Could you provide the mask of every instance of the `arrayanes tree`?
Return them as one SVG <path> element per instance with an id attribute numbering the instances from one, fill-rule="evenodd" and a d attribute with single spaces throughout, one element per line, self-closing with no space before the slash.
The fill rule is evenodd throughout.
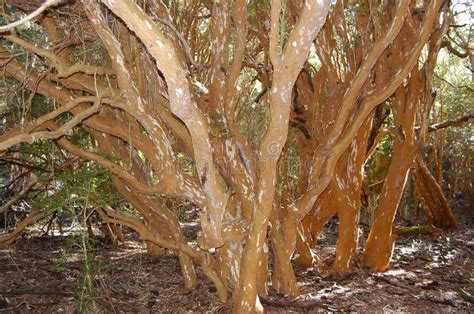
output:
<path id="1" fill-rule="evenodd" d="M 1 62 L 5 90 L 14 89 L 13 82 L 21 82 L 20 89 L 27 90 L 31 97 L 43 97 L 54 106 L 47 112 L 26 115 L 24 120 L 9 123 L 7 132 L 0 137 L 0 150 L 5 157 L 19 144 L 43 140 L 55 141 L 66 155 L 85 159 L 109 171 L 114 189 L 141 214 L 140 220 L 109 206 L 97 206 L 96 210 L 103 222 L 131 227 L 146 241 L 150 254 L 158 256 L 168 251 L 178 256 L 186 288 L 192 288 L 198 283 L 194 268 L 197 263 L 215 285 L 221 301 L 225 301 L 231 291 L 235 312 L 262 311 L 257 294 L 265 294 L 268 285 L 269 259 L 273 259 L 272 288 L 297 296 L 299 291 L 291 260 L 297 251 L 299 265 L 311 266 L 316 235 L 336 212 L 340 220 L 334 272 L 346 272 L 358 246 L 358 226 L 364 182 L 363 167 L 383 137 L 393 133 L 393 158 L 382 189 L 368 239 L 364 263 L 380 272 L 388 267 L 395 239 L 391 226 L 411 168 L 415 168 L 430 221 L 438 227 L 453 229 L 456 224 L 442 191 L 424 163 L 423 145 L 427 140 L 430 112 L 434 99 L 431 90 L 436 58 L 452 20 L 448 1 L 337 1 L 323 0 L 223 1 L 134 1 L 130 0 L 30 1 L 13 0 L 3 4 L 5 26 L 0 28 L 2 37 Z M 168 199 L 186 199 L 200 210 L 201 233 L 196 240 L 198 247 L 186 242 L 176 213 L 169 205 Z M 12 233 L 0 238 L 3 244 L 10 243 L 21 230 L 44 216 L 39 208 L 32 212 Z M 73 136 L 79 132 L 89 139 L 86 144 Z M 394 126 L 383 129 L 390 112 Z M 289 169 L 289 160 L 297 165 L 298 170 Z M 18 14 L 18 21 L 8 24 Z"/>

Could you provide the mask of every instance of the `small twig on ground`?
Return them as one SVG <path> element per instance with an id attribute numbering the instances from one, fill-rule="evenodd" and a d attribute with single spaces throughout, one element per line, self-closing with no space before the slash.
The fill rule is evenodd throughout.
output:
<path id="1" fill-rule="evenodd" d="M 109 290 L 107 285 L 102 277 L 100 277 L 99 280 L 99 282 L 105 294 L 107 301 L 107 303 L 111 310 L 115 313 L 117 313 L 117 312 L 112 302 L 112 300 L 110 294 L 110 290 Z"/>
<path id="2" fill-rule="evenodd" d="M 434 303 L 440 304 L 447 305 L 451 306 L 456 307 L 456 305 L 452 300 L 448 299 L 444 300 L 442 299 L 438 299 L 434 297 L 428 296 L 426 296 L 425 299 L 430 301 Z"/>
<path id="3" fill-rule="evenodd" d="M 340 311 L 349 309 L 353 305 L 351 304 L 343 306 L 334 306 L 315 300 L 306 300 L 301 298 L 291 298 L 275 299 L 268 296 L 263 295 L 259 295 L 259 298 L 262 304 L 277 307 L 292 307 L 305 309 L 320 308 L 330 311 Z"/>
<path id="4" fill-rule="evenodd" d="M 23 305 L 27 305 L 29 304 L 25 301 L 23 301 L 21 302 L 15 306 L 3 309 L 0 309 L 0 312 L 9 312 L 18 308 L 22 306 Z"/>
<path id="5" fill-rule="evenodd" d="M 18 289 L 6 291 L 3 293 L 6 295 L 43 295 L 68 296 L 75 295 L 76 293 L 72 291 L 68 291 L 48 290 L 34 290 L 29 288 L 26 288 L 22 289 Z"/>
<path id="6" fill-rule="evenodd" d="M 359 274 L 356 273 L 358 272 L 347 272 L 349 273 L 345 273 L 339 274 L 337 273 L 328 275 L 328 276 L 323 277 L 323 280 L 328 281 L 336 281 L 340 282 L 352 279 Z"/>
<path id="7" fill-rule="evenodd" d="M 399 288 L 405 289 L 414 293 L 418 292 L 414 289 L 408 286 L 392 281 L 389 279 L 383 276 L 379 275 L 372 275 L 373 278 L 379 280 L 383 281 Z"/>
<path id="8" fill-rule="evenodd" d="M 21 270 L 18 265 L 15 261 L 10 251 L 9 250 L 8 254 L 11 261 L 17 270 L 20 274 L 23 279 L 25 280 L 27 279 L 26 277 Z"/>
<path id="9" fill-rule="evenodd" d="M 461 298 L 466 301 L 472 304 L 474 304 L 474 296 L 471 295 L 465 291 L 461 288 L 457 288 L 457 291 Z"/>

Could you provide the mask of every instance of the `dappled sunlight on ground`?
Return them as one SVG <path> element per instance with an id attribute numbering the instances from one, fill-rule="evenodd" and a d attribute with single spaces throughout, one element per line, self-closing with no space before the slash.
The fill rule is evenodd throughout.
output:
<path id="1" fill-rule="evenodd" d="M 93 249 L 89 252 L 92 286 L 89 290 L 84 291 L 85 266 L 83 249 L 79 244 L 80 234 L 69 233 L 68 235 L 40 237 L 36 236 L 23 237 L 7 250 L 0 251 L 0 296 L 8 298 L 8 308 L 20 311 L 46 312 L 57 311 L 71 312 L 80 307 L 90 311 L 158 312 L 167 311 L 207 311 L 228 312 L 231 308 L 231 300 L 225 304 L 219 302 L 213 286 L 197 267 L 200 284 L 196 290 L 184 290 L 178 260 L 173 255 L 154 260 L 146 255 L 144 246 L 133 233 L 127 234 L 125 243 L 115 248 L 99 239 L 92 244 Z M 329 224 L 315 251 L 320 262 L 311 269 L 296 269 L 301 293 L 298 302 L 315 310 L 323 306 L 328 310 L 376 311 L 431 311 L 435 309 L 442 312 L 473 311 L 474 307 L 459 296 L 459 288 L 473 295 L 474 233 L 472 229 L 473 217 L 469 216 L 460 218 L 460 231 L 436 238 L 424 236 L 401 239 L 397 241 L 390 269 L 383 273 L 372 273 L 361 267 L 359 256 L 355 258 L 353 272 L 342 274 L 333 274 L 330 267 L 334 257 L 334 245 L 338 230 Z M 194 239 L 198 228 L 195 221 L 197 214 L 183 222 L 185 234 Z M 268 299 L 289 304 L 295 300 L 274 291 L 270 287 Z M 301 308 L 285 307 L 266 306 L 269 312 L 301 311 Z"/>

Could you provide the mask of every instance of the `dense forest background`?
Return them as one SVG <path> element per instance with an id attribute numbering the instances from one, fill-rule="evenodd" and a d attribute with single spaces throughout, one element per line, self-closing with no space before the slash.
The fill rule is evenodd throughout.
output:
<path id="1" fill-rule="evenodd" d="M 118 308 L 101 276 L 100 260 L 114 260 L 106 254 L 132 248 L 149 256 L 152 265 L 174 265 L 172 278 L 179 278 L 183 291 L 200 291 L 203 284 L 213 288 L 207 292 L 237 313 L 263 311 L 262 305 L 345 309 L 302 298 L 310 270 L 339 282 L 359 271 L 372 275 L 391 270 L 391 262 L 400 265 L 397 244 L 408 245 L 408 240 L 440 241 L 437 253 L 451 250 L 450 236 L 472 258 L 473 244 L 469 238 L 474 210 L 473 167 L 474 12 L 471 1 L 421 0 L 331 0 L 213 1 L 175 0 L 31 1 L 11 0 L 1 2 L 0 31 L 0 247 L 9 254 L 27 238 L 38 253 L 50 242 L 68 252 L 76 249 L 82 265 L 76 305 L 83 311 L 99 305 L 114 311 Z M 464 288 L 473 278 L 463 277 L 455 293 L 467 307 L 474 291 Z M 462 270 L 473 269 L 465 255 L 456 256 Z M 66 273 L 75 267 L 62 258 L 60 272 Z M 276 293 L 285 300 L 268 298 Z"/>

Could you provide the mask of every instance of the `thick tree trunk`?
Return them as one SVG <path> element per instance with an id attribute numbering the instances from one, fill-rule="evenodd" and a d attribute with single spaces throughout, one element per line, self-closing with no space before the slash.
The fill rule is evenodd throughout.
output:
<path id="1" fill-rule="evenodd" d="M 329 187 L 323 193 L 314 206 L 314 209 L 305 217 L 301 223 L 301 228 L 303 231 L 297 239 L 297 243 L 296 245 L 298 254 L 300 255 L 295 261 L 299 266 L 309 268 L 315 262 L 313 254 L 310 250 L 315 248 L 317 244 L 317 238 L 323 229 L 325 225 L 337 212 L 338 207 L 331 203 L 336 198 L 337 190 L 335 183 L 331 183 Z"/>
<path id="2" fill-rule="evenodd" d="M 335 272 L 349 272 L 351 259 L 356 253 L 359 235 L 358 230 L 359 221 L 360 197 L 357 197 L 350 202 L 339 202 L 338 207 L 339 226 L 338 229 L 338 239 L 336 249 L 336 256 L 333 268 Z"/>
<path id="3" fill-rule="evenodd" d="M 430 213 L 429 218 L 436 227 L 444 229 L 453 230 L 457 230 L 457 223 L 455 218 L 453 215 L 448 202 L 440 186 L 429 170 L 421 159 L 422 158 L 417 158 L 417 166 L 415 172 L 415 176 L 416 186 L 425 206 Z"/>
<path id="4" fill-rule="evenodd" d="M 338 215 L 339 219 L 338 236 L 335 261 L 332 268 L 337 272 L 345 272 L 349 270 L 351 258 L 356 254 L 359 237 L 359 223 L 361 200 L 363 173 L 363 168 L 366 158 L 366 149 L 369 137 L 372 117 L 369 117 L 359 130 L 348 151 L 342 159 L 343 161 L 348 160 L 344 163 L 345 171 L 337 171 L 343 173 L 340 179 L 336 174 L 337 187 L 340 191 L 339 195 L 342 196 L 338 200 Z"/>
<path id="5" fill-rule="evenodd" d="M 270 236 L 272 243 L 272 249 L 274 253 L 274 264 L 272 276 L 272 288 L 277 291 L 280 291 L 292 296 L 298 296 L 300 292 L 297 285 L 297 280 L 291 261 L 293 250 L 287 245 L 289 242 L 285 236 L 280 221 L 284 221 L 284 219 L 279 219 L 277 213 L 273 212 L 271 219 L 271 227 Z"/>
<path id="6" fill-rule="evenodd" d="M 394 143 L 393 158 L 379 199 L 377 208 L 371 226 L 372 226 L 367 240 L 366 249 L 363 259 L 364 264 L 377 271 L 384 271 L 388 266 L 392 255 L 394 242 L 396 238 L 392 231 L 392 226 L 398 206 L 402 196 L 409 170 L 413 165 L 415 151 L 413 146 Z"/>

